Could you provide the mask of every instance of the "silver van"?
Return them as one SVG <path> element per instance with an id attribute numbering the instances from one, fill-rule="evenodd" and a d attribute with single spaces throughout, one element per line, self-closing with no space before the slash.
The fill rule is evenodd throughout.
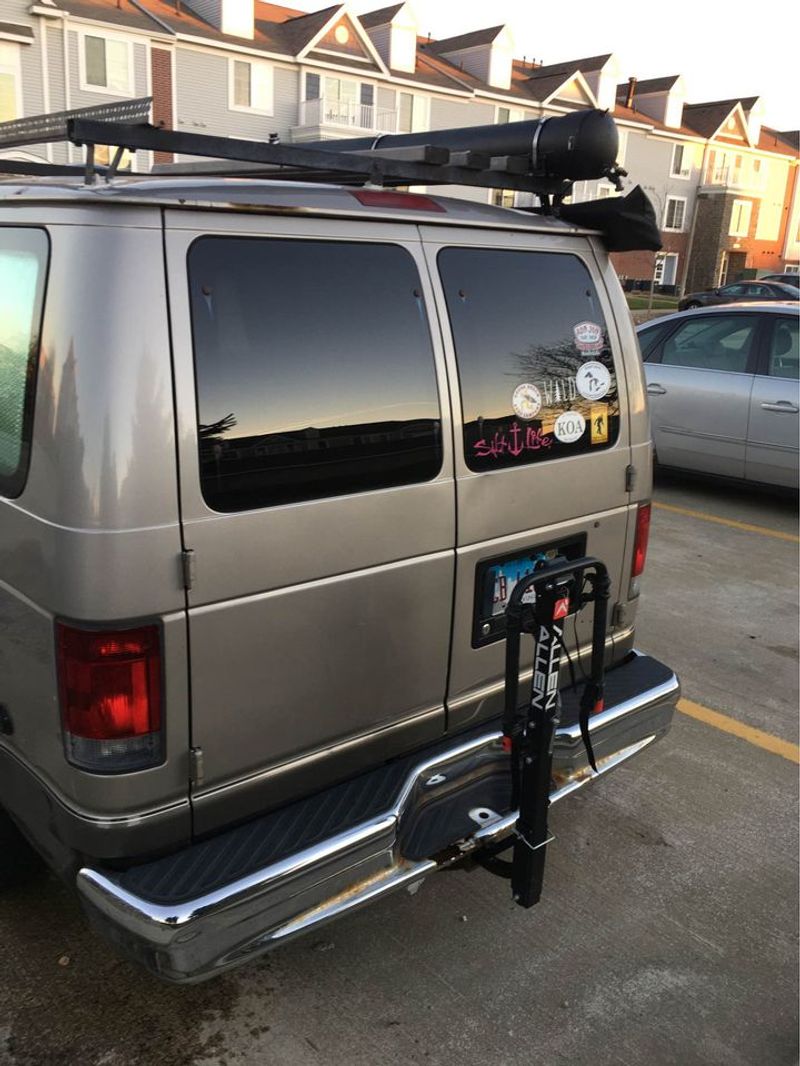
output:
<path id="1" fill-rule="evenodd" d="M 549 802 L 569 795 L 647 748 L 668 730 L 680 687 L 672 670 L 635 649 L 634 626 L 649 525 L 651 445 L 641 361 L 627 306 L 600 235 L 573 222 L 436 195 L 283 181 L 170 176 L 117 178 L 89 186 L 76 179 L 16 179 L 0 184 L 0 870 L 7 885 L 27 866 L 29 845 L 75 889 L 89 917 L 114 943 L 164 979 L 185 982 L 209 977 L 440 868 L 509 847 L 517 824 L 508 744 L 501 723 L 506 682 L 506 609 L 519 582 L 555 562 L 602 559 L 611 582 L 601 654 L 606 693 L 582 731 L 579 688 L 590 667 L 593 623 L 578 594 L 564 610 L 560 719 L 554 722 Z M 530 689 L 534 666 L 525 642 L 517 677 Z"/>

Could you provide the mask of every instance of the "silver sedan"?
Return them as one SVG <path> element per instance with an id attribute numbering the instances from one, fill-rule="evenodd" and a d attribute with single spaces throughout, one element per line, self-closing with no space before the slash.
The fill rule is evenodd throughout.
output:
<path id="1" fill-rule="evenodd" d="M 748 303 L 700 309 L 662 317 L 641 326 L 637 330 L 643 357 L 656 458 L 661 465 L 798 488 L 798 442 L 800 410 L 798 320 L 797 305 Z"/>

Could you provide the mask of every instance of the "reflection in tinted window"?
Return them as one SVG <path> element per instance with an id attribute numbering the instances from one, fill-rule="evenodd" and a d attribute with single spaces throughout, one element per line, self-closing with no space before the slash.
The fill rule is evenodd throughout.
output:
<path id="1" fill-rule="evenodd" d="M 27 471 L 32 425 L 33 399 L 47 261 L 49 247 L 46 233 L 41 229 L 1 227 L 0 232 L 0 494 L 14 497 L 21 492 Z"/>
<path id="2" fill-rule="evenodd" d="M 648 362 L 653 355 L 660 342 L 669 332 L 674 326 L 674 322 L 669 322 L 650 326 L 638 332 L 638 339 L 643 360 Z"/>
<path id="3" fill-rule="evenodd" d="M 197 389 L 201 486 L 205 500 L 216 510 L 232 511 L 426 481 L 436 476 L 441 464 L 440 416 L 432 350 L 416 266 L 408 252 L 395 245 L 295 240 L 209 237 L 196 240 L 189 253 L 189 274 Z"/>
<path id="4" fill-rule="evenodd" d="M 463 410 L 465 459 L 471 470 L 486 471 L 603 449 L 613 444 L 618 436 L 619 407 L 616 377 L 606 327 L 594 285 L 584 264 L 573 255 L 519 251 L 449 248 L 439 253 L 438 261 L 455 342 Z"/>

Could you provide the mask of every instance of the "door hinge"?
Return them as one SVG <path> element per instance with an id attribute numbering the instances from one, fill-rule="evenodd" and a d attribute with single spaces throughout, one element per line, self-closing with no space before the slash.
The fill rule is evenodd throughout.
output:
<path id="1" fill-rule="evenodd" d="M 183 549 L 180 554 L 181 572 L 183 588 L 190 591 L 193 587 L 196 575 L 196 561 L 194 549 Z"/>
<path id="2" fill-rule="evenodd" d="M 627 492 L 632 492 L 635 486 L 636 480 L 636 468 L 632 465 L 627 465 L 625 473 L 625 487 Z"/>
<path id="3" fill-rule="evenodd" d="M 204 758 L 202 748 L 191 748 L 189 753 L 190 771 L 189 775 L 191 787 L 198 787 L 203 783 L 204 777 Z"/>

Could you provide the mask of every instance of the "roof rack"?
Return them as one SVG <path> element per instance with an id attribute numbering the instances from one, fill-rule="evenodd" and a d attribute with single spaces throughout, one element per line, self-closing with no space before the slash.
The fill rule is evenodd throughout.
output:
<path id="1" fill-rule="evenodd" d="M 86 184 L 93 184 L 100 172 L 94 161 L 97 145 L 117 148 L 110 165 L 102 172 L 108 181 L 117 174 L 124 152 L 140 150 L 215 160 L 210 164 L 160 164 L 155 170 L 161 175 L 259 176 L 296 181 L 321 181 L 392 188 L 401 185 L 453 185 L 528 192 L 539 198 L 538 213 L 558 214 L 575 181 L 605 178 L 619 190 L 626 172 L 617 165 L 618 133 L 612 116 L 597 109 L 577 110 L 563 116 L 504 124 L 301 144 L 282 144 L 273 136 L 266 142 L 163 129 L 146 123 L 153 98 L 143 98 L 0 124 L 0 152 L 25 145 L 67 141 L 87 149 L 83 171 Z M 0 173 L 48 176 L 79 173 L 81 168 L 0 158 Z M 618 210 L 630 197 L 613 206 L 606 200 L 596 202 L 596 212 L 583 213 L 582 222 L 603 230 L 603 219 L 610 209 L 615 213 L 615 241 L 625 228 L 626 215 Z M 642 193 L 634 208 L 641 214 L 641 199 L 650 210 L 648 242 L 637 236 L 635 248 L 661 247 L 653 209 Z"/>

